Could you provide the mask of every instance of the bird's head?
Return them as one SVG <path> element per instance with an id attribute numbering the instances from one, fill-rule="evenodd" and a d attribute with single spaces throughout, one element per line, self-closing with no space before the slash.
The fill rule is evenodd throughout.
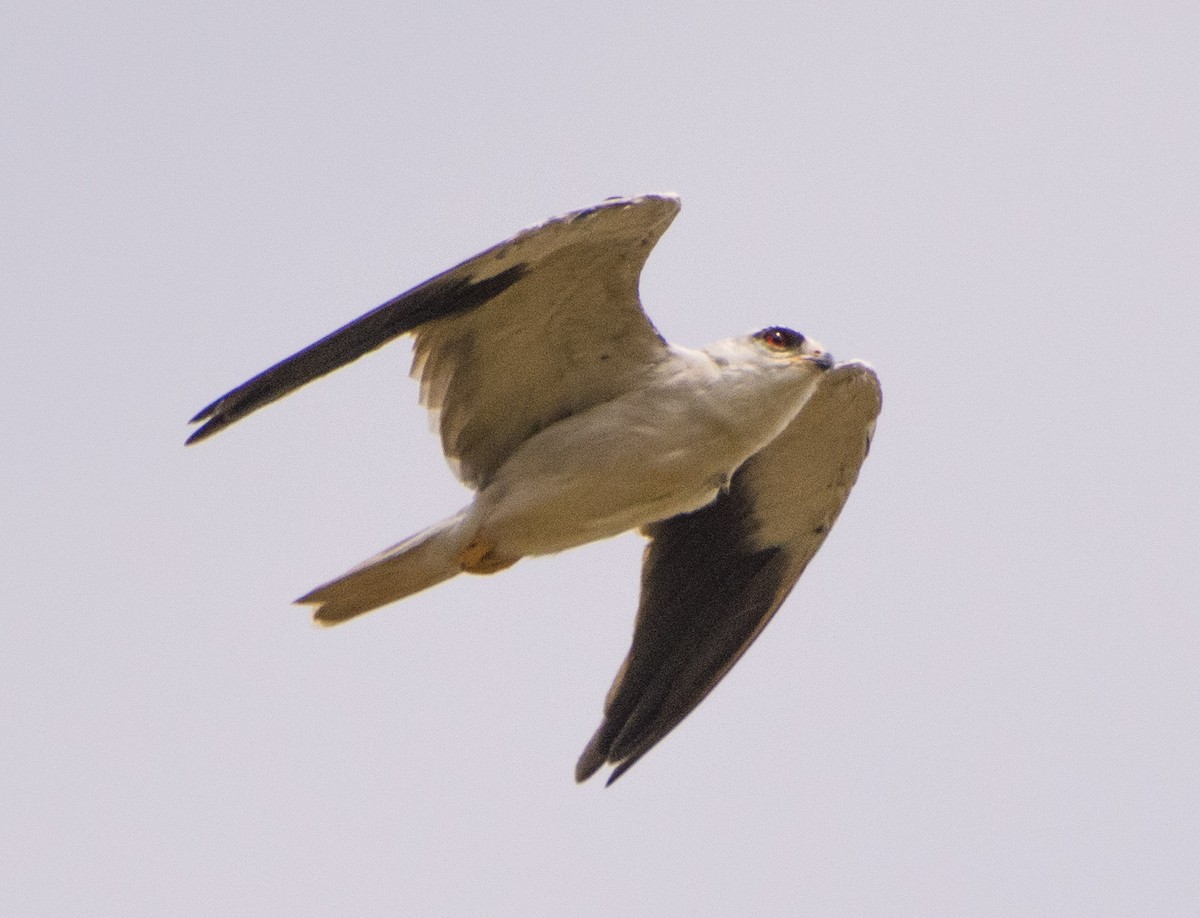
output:
<path id="1" fill-rule="evenodd" d="M 750 334 L 727 339 L 703 349 L 721 369 L 722 375 L 736 387 L 758 392 L 758 397 L 772 399 L 782 398 L 789 403 L 803 402 L 826 371 L 834 365 L 834 359 L 819 343 L 791 329 L 780 326 L 771 326 Z"/>

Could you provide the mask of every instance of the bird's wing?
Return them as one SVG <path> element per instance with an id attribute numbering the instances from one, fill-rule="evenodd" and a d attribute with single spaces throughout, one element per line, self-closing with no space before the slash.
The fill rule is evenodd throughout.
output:
<path id="1" fill-rule="evenodd" d="M 614 781 L 685 718 L 729 671 L 770 620 L 824 540 L 844 504 L 867 453 L 882 399 L 875 371 L 861 363 L 843 363 L 830 370 L 795 419 L 776 440 L 745 463 L 734 476 L 727 492 L 705 508 L 650 525 L 642 576 L 642 589 L 632 646 L 606 698 L 604 720 L 577 763 L 576 779 L 583 782 L 607 762 L 616 766 L 608 781 Z"/>
<path id="2" fill-rule="evenodd" d="M 667 353 L 665 344 L 642 309 L 638 295 L 638 279 L 649 252 L 679 210 L 678 199 L 668 194 L 607 201 L 536 225 L 378 307 L 229 392 L 198 413 L 192 423 L 204 422 L 187 441 L 201 441 L 259 408 L 411 331 L 416 337 L 413 373 L 420 376 L 422 402 L 437 416 L 446 455 L 466 483 L 479 488 L 518 445 L 542 427 L 620 394 Z"/>

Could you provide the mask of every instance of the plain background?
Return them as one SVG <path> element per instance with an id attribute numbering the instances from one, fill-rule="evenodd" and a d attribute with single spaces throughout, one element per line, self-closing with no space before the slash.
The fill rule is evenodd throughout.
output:
<path id="1" fill-rule="evenodd" d="M 19 3 L 1 16 L 2 167 L 0 171 L 0 566 L 4 603 L 0 664 L 0 911 L 13 915 L 1176 915 L 1200 913 L 1200 747 L 1197 307 L 1200 291 L 1200 8 L 1195 3 L 289 4 Z M 685 208 L 649 262 L 642 296 L 665 335 L 690 346 L 782 322 L 879 368 L 886 398 L 875 447 L 837 529 L 765 636 L 697 712 L 612 789 L 570 778 L 630 636 L 641 542 L 632 535 L 484 578 L 463 578 L 337 630 L 316 630 L 290 599 L 466 502 L 428 433 L 401 342 L 265 410 L 199 447 L 183 449 L 187 418 L 222 392 L 369 308 L 531 223 L 612 195 L 677 190 Z"/>

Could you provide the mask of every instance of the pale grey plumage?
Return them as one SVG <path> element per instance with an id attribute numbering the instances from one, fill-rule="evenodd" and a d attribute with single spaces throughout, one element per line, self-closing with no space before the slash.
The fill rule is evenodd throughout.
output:
<path id="1" fill-rule="evenodd" d="M 201 412 L 191 443 L 402 334 L 415 334 L 413 373 L 420 378 L 422 403 L 434 414 L 447 458 L 461 479 L 478 492 L 470 506 L 297 600 L 315 606 L 314 619 L 331 625 L 416 592 L 462 572 L 492 573 L 528 555 L 551 553 L 638 527 L 650 536 L 634 644 L 606 703 L 605 719 L 580 761 L 576 776 L 582 781 L 606 762 L 616 765 L 611 782 L 671 730 L 727 672 L 779 606 L 827 534 L 857 475 L 879 411 L 879 385 L 871 368 L 859 363 L 836 365 L 820 346 L 787 329 L 773 328 L 692 351 L 665 343 L 642 310 L 636 287 L 648 253 L 679 210 L 675 196 L 649 195 L 608 201 L 537 225 L 390 301 L 230 392 Z"/>

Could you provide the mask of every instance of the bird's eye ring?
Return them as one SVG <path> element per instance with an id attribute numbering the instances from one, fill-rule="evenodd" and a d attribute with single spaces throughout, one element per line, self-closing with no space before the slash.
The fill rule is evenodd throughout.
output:
<path id="1" fill-rule="evenodd" d="M 778 327 L 772 327 L 760 331 L 756 336 L 769 348 L 776 351 L 785 351 L 797 349 L 804 343 L 804 336 L 789 329 Z"/>

